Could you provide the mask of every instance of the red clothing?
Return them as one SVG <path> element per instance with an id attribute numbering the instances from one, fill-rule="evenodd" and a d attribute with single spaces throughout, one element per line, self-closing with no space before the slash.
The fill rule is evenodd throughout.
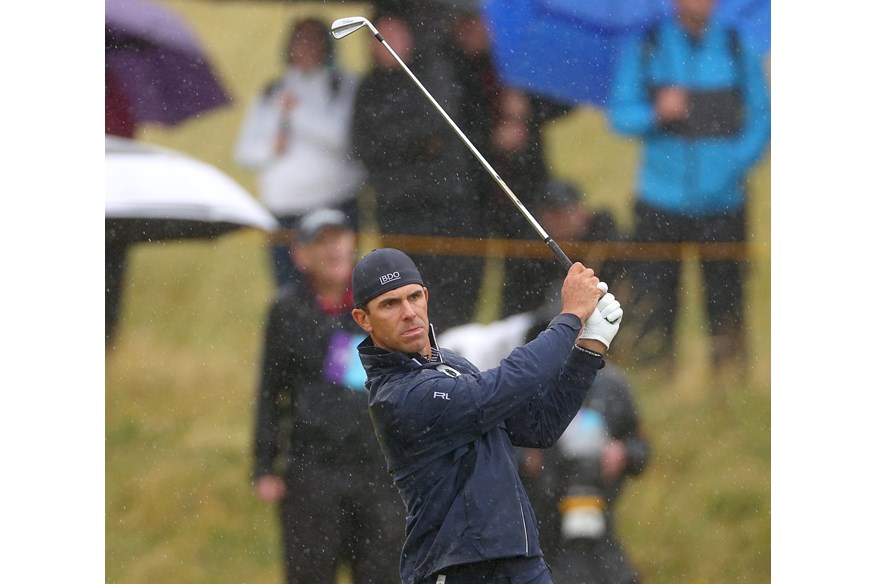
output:
<path id="1" fill-rule="evenodd" d="M 117 77 L 108 70 L 105 70 L 105 134 L 129 138 L 133 138 L 136 131 L 137 124 L 132 105 L 124 91 Z"/>
<path id="2" fill-rule="evenodd" d="M 349 312 L 353 309 L 354 305 L 352 288 L 348 288 L 345 293 L 342 299 L 339 303 L 335 303 L 332 301 L 318 296 L 316 297 L 318 305 L 323 313 L 330 316 L 334 316 Z"/>

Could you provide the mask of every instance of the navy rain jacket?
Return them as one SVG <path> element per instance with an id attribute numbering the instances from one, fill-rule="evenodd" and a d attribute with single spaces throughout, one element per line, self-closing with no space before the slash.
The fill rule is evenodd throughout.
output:
<path id="1" fill-rule="evenodd" d="M 407 354 L 380 349 L 368 338 L 359 345 L 359 354 L 368 376 L 369 412 L 388 466 L 407 509 L 406 540 L 402 550 L 401 575 L 404 584 L 418 583 L 448 566 L 500 558 L 542 556 L 534 513 L 518 474 L 514 446 L 548 448 L 558 439 L 578 411 L 604 360 L 572 348 L 582 324 L 576 315 L 561 314 L 532 342 L 513 351 L 498 367 L 482 372 L 464 358 L 442 349 L 440 362 L 422 364 Z"/>

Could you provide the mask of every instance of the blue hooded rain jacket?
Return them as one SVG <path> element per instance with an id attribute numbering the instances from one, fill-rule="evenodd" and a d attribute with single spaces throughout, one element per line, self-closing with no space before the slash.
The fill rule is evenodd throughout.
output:
<path id="1" fill-rule="evenodd" d="M 695 40 L 674 20 L 668 20 L 625 45 L 616 69 L 609 106 L 609 119 L 616 132 L 643 139 L 637 189 L 639 201 L 671 213 L 695 217 L 713 215 L 740 210 L 745 202 L 745 179 L 762 154 L 770 135 L 770 105 L 761 58 L 739 33 L 718 21 L 710 21 L 701 39 Z M 661 125 L 656 116 L 652 102 L 656 89 L 667 86 L 681 86 L 688 90 L 690 98 L 690 117 L 683 122 Z"/>

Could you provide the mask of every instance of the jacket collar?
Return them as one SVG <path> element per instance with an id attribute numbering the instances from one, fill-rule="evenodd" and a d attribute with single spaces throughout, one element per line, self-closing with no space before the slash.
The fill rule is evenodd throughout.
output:
<path id="1" fill-rule="evenodd" d="M 373 341 L 369 334 L 357 347 L 363 365 L 369 378 L 399 369 L 412 370 L 422 367 L 422 363 L 413 355 L 397 351 L 391 352 L 374 345 Z M 438 362 L 443 363 L 444 358 L 438 345 L 434 328 L 430 323 L 429 336 L 430 345 L 434 354 L 438 355 Z"/>

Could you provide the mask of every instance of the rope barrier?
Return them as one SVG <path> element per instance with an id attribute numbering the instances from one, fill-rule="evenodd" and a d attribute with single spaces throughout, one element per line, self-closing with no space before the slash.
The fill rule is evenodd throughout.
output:
<path id="1" fill-rule="evenodd" d="M 768 260 L 770 256 L 770 244 L 758 242 L 730 243 L 703 243 L 693 242 L 671 243 L 605 242 L 556 241 L 570 258 L 584 258 L 588 261 L 619 260 L 679 260 L 697 257 L 703 260 Z M 535 258 L 551 259 L 555 257 L 549 248 L 540 240 L 519 240 L 383 234 L 362 231 L 358 235 L 361 249 L 366 250 L 376 247 L 395 247 L 409 253 L 465 256 Z M 294 232 L 290 230 L 279 230 L 271 235 L 271 244 L 288 244 L 294 240 Z"/>

